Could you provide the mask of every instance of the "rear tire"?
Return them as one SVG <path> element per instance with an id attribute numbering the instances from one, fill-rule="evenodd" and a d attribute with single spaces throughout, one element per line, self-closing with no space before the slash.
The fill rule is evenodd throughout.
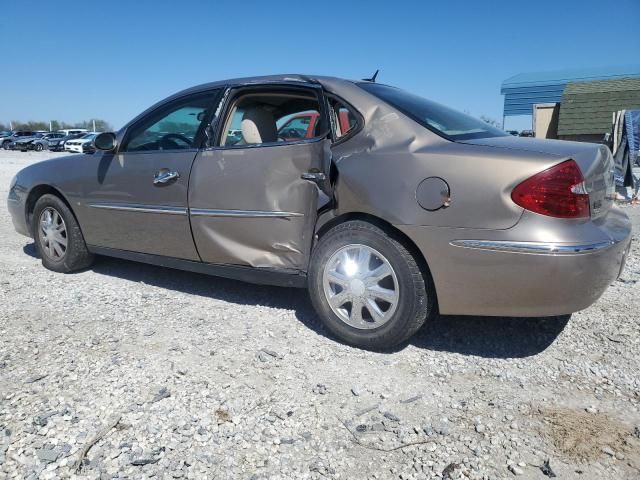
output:
<path id="1" fill-rule="evenodd" d="M 435 295 L 430 275 L 422 271 L 416 259 L 400 241 L 377 226 L 363 221 L 349 221 L 335 227 L 321 237 L 312 255 L 309 271 L 309 291 L 312 302 L 324 325 L 337 337 L 348 344 L 367 349 L 390 349 L 406 341 L 422 326 L 434 310 Z"/>
<path id="2" fill-rule="evenodd" d="M 32 220 L 32 229 L 36 246 L 41 257 L 43 266 L 50 270 L 61 273 L 68 273 L 86 268 L 92 264 L 94 257 L 88 250 L 80 228 L 73 214 L 67 205 L 57 196 L 50 194 L 45 194 L 38 199 L 35 205 Z"/>
<path id="3" fill-rule="evenodd" d="M 43 150 L 43 145 L 39 143 L 35 145 L 35 150 L 39 152 Z"/>

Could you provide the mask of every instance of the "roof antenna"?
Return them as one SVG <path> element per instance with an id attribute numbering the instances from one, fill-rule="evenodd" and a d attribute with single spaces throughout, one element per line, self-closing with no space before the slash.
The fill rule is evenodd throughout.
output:
<path id="1" fill-rule="evenodd" d="M 377 76 L 379 72 L 379 69 L 375 71 L 375 72 L 371 78 L 367 78 L 363 79 L 363 81 L 367 81 L 375 83 L 376 81 Z"/>

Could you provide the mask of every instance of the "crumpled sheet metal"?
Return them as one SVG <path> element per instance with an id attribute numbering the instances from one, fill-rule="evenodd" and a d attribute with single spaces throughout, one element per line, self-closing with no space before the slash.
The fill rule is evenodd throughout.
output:
<path id="1" fill-rule="evenodd" d="M 301 173 L 322 167 L 323 157 L 330 153 L 325 144 L 325 139 L 317 142 L 275 146 L 263 148 L 223 149 L 207 149 L 198 154 L 192 171 L 189 195 L 190 208 L 221 211 L 245 211 L 247 216 L 223 216 L 191 215 L 192 230 L 199 254 L 203 262 L 298 270 L 305 269 L 312 239 L 318 200 L 318 187 L 313 183 L 300 178 Z M 281 217 L 252 215 L 251 212 L 284 212 Z"/>
<path id="2" fill-rule="evenodd" d="M 327 89 L 351 103 L 364 117 L 365 127 L 348 141 L 333 146 L 333 159 L 338 172 L 334 193 L 336 201 L 336 209 L 332 215 L 360 212 L 381 218 L 394 225 L 419 225 L 441 227 L 497 229 L 505 229 L 517 224 L 523 210 L 510 200 L 511 182 L 520 175 L 518 162 L 501 162 L 503 158 L 513 156 L 513 151 L 482 146 L 451 143 L 393 109 L 352 83 L 331 79 L 321 79 Z M 416 189 L 423 180 L 432 176 L 444 178 L 451 187 L 451 206 L 432 212 L 422 209 L 416 201 Z M 479 181 L 479 175 L 493 175 L 498 181 L 488 182 Z M 494 188 L 504 178 L 502 190 Z M 536 155 L 519 152 L 522 157 Z"/>

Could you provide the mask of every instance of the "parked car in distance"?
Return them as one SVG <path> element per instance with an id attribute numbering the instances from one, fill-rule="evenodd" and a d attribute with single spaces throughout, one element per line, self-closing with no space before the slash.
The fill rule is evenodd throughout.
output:
<path id="1" fill-rule="evenodd" d="M 11 132 L 10 136 L 0 139 L 1 143 L 0 144 L 3 149 L 8 150 L 12 148 L 14 142 L 21 138 L 30 137 L 34 136 L 36 132 L 28 130 L 18 130 Z"/>
<path id="2" fill-rule="evenodd" d="M 278 137 L 286 141 L 293 141 L 297 139 L 313 138 L 317 129 L 322 126 L 320 120 L 320 114 L 317 112 L 304 112 L 293 116 L 285 121 L 278 130 Z M 353 120 L 349 115 L 349 110 L 342 108 L 337 112 L 338 128 L 342 131 L 348 131 L 353 125 Z"/>
<path id="3" fill-rule="evenodd" d="M 96 132 L 90 132 L 86 133 L 75 139 L 66 141 L 64 146 L 64 150 L 68 152 L 79 153 L 91 153 L 96 150 L 94 150 L 91 144 L 97 134 Z"/>
<path id="4" fill-rule="evenodd" d="M 230 80 L 202 85 L 178 93 L 149 108 L 116 133 L 101 133 L 93 140 L 98 154 L 65 156 L 27 166 L 10 183 L 7 205 L 17 232 L 32 237 L 45 267 L 56 272 L 71 272 L 91 266 L 95 253 L 253 282 L 308 288 L 312 303 L 328 330 L 347 344 L 373 349 L 388 348 L 404 342 L 436 314 L 523 317 L 564 315 L 589 307 L 622 272 L 631 242 L 631 221 L 613 202 L 612 154 L 605 145 L 514 137 L 479 120 L 400 89 L 368 81 L 352 81 L 329 77 L 284 75 Z M 308 111 L 319 115 L 311 136 L 289 140 L 278 135 L 278 126 Z M 241 128 L 242 142 L 228 138 L 237 124 Z M 338 120 L 343 109 L 349 116 L 346 124 Z"/>
<path id="5" fill-rule="evenodd" d="M 84 131 L 79 133 L 76 133 L 64 135 L 62 138 L 57 139 L 53 139 L 48 142 L 48 146 L 49 150 L 55 152 L 60 151 L 64 151 L 64 146 L 66 141 L 76 139 L 84 135 L 85 135 Z"/>
<path id="6" fill-rule="evenodd" d="M 33 135 L 29 136 L 22 137 L 17 139 L 10 145 L 10 149 L 14 150 L 27 151 L 30 143 L 36 139 L 41 138 L 46 134 L 34 131 Z"/>
<path id="7" fill-rule="evenodd" d="M 522 130 L 519 134 L 520 137 L 535 137 L 533 130 Z"/>
<path id="8" fill-rule="evenodd" d="M 78 128 L 74 128 L 70 129 L 61 129 L 57 131 L 66 135 L 79 134 L 83 134 L 88 133 L 88 129 Z"/>
<path id="9" fill-rule="evenodd" d="M 20 139 L 14 142 L 13 149 L 25 152 L 29 150 L 41 151 L 47 149 L 48 149 L 48 143 L 50 140 L 62 138 L 65 134 L 54 132 L 50 132 L 46 133 L 37 133 L 33 136 Z"/>
<path id="10" fill-rule="evenodd" d="M 506 130 L 506 134 L 507 133 L 513 136 L 519 136 L 519 132 L 516 130 Z"/>

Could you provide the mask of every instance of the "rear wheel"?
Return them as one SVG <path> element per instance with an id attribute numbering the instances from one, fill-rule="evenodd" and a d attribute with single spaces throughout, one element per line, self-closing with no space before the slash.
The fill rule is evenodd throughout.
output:
<path id="1" fill-rule="evenodd" d="M 345 342 L 362 348 L 379 349 L 391 348 L 405 341 L 419 329 L 433 310 L 434 295 L 430 277 L 422 272 L 416 260 L 403 244 L 375 225 L 361 221 L 349 221 L 335 227 L 322 237 L 313 253 L 309 274 L 309 288 L 311 299 L 321 319 L 330 331 Z"/>
<path id="2" fill-rule="evenodd" d="M 57 272 L 68 273 L 88 267 L 93 261 L 93 256 L 88 250 L 79 226 L 71 211 L 58 196 L 47 194 L 39 198 L 35 206 L 32 220 L 35 243 L 42 259 L 42 263 L 46 268 Z"/>
<path id="3" fill-rule="evenodd" d="M 43 145 L 41 143 L 37 143 L 35 146 L 35 150 L 39 152 L 43 150 Z"/>

